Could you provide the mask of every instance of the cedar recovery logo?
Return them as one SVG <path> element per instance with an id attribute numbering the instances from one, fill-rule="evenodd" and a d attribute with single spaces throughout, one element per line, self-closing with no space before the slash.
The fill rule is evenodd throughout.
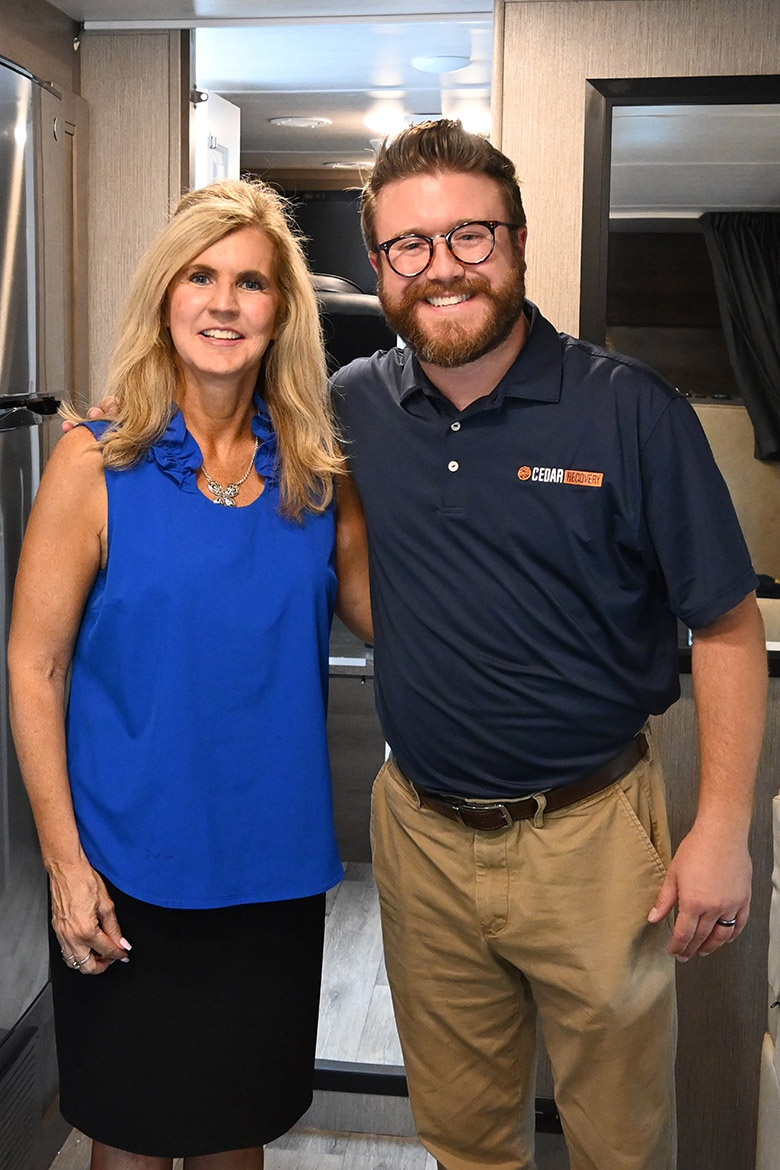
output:
<path id="1" fill-rule="evenodd" d="M 548 467 L 530 467 L 526 465 L 520 467 L 517 473 L 518 478 L 522 481 L 571 484 L 583 486 L 601 487 L 603 483 L 604 473 L 589 471 Z"/>

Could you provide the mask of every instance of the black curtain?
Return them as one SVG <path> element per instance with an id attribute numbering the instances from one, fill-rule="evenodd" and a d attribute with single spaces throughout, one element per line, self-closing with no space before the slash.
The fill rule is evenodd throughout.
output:
<path id="1" fill-rule="evenodd" d="M 780 213 L 708 212 L 700 217 L 712 265 L 724 332 L 733 370 L 755 432 L 755 456 L 764 460 L 780 460 Z"/>

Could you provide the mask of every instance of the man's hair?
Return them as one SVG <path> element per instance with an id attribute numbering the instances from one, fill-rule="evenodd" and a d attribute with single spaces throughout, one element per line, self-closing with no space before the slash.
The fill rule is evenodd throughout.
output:
<path id="1" fill-rule="evenodd" d="M 245 228 L 260 229 L 273 243 L 275 275 L 280 301 L 273 342 L 264 356 L 258 387 L 270 412 L 277 438 L 282 513 L 298 519 L 304 510 L 322 511 L 332 497 L 332 482 L 342 465 L 331 418 L 318 307 L 298 235 L 291 224 L 286 200 L 260 181 L 225 180 L 184 194 L 171 218 L 143 256 L 131 286 L 106 387 L 119 401 L 118 417 L 101 442 L 105 466 L 119 469 L 134 465 L 162 435 L 175 409 L 181 386 L 176 354 L 167 324 L 169 290 L 176 275 L 197 256 L 232 232 Z"/>
<path id="2" fill-rule="evenodd" d="M 380 191 L 388 184 L 414 176 L 449 172 L 483 174 L 497 184 L 505 199 L 509 221 L 520 228 L 527 223 L 514 164 L 484 137 L 466 131 L 459 120 L 441 119 L 423 122 L 408 128 L 395 137 L 385 140 L 379 151 L 371 174 L 363 189 L 361 200 L 361 225 L 366 248 L 375 253 L 378 243 L 374 223 L 376 201 Z"/>

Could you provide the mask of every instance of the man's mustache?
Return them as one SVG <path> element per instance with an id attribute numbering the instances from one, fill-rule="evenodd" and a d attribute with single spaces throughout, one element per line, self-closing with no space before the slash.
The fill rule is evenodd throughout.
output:
<path id="1" fill-rule="evenodd" d="M 473 295 L 477 293 L 490 293 L 491 289 L 489 282 L 484 278 L 479 276 L 475 276 L 468 279 L 460 278 L 451 282 L 427 281 L 424 285 L 410 289 L 402 296 L 402 305 L 410 306 L 430 298 L 469 295 Z"/>

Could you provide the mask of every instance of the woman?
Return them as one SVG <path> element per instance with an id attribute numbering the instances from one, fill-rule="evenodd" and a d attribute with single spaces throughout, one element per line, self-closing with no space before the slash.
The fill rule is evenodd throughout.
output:
<path id="1" fill-rule="evenodd" d="M 192 1170 L 256 1170 L 263 1165 L 262 1145 L 288 1129 L 310 1104 L 326 890 L 342 878 L 333 829 L 325 730 L 328 634 L 336 590 L 333 484 L 342 467 L 328 410 L 317 308 L 304 261 L 278 196 L 262 185 L 226 181 L 187 195 L 142 261 L 132 287 L 109 382 L 118 404 L 117 420 L 79 425 L 58 443 L 44 476 L 28 527 L 17 583 L 9 656 L 14 734 L 51 884 L 53 976 L 63 1115 L 93 1139 L 92 1170 L 168 1170 L 177 1156 Z M 355 497 L 339 484 L 339 562 L 343 616 L 367 632 L 364 533 Z M 71 693 L 65 715 L 66 678 L 72 666 Z"/>

